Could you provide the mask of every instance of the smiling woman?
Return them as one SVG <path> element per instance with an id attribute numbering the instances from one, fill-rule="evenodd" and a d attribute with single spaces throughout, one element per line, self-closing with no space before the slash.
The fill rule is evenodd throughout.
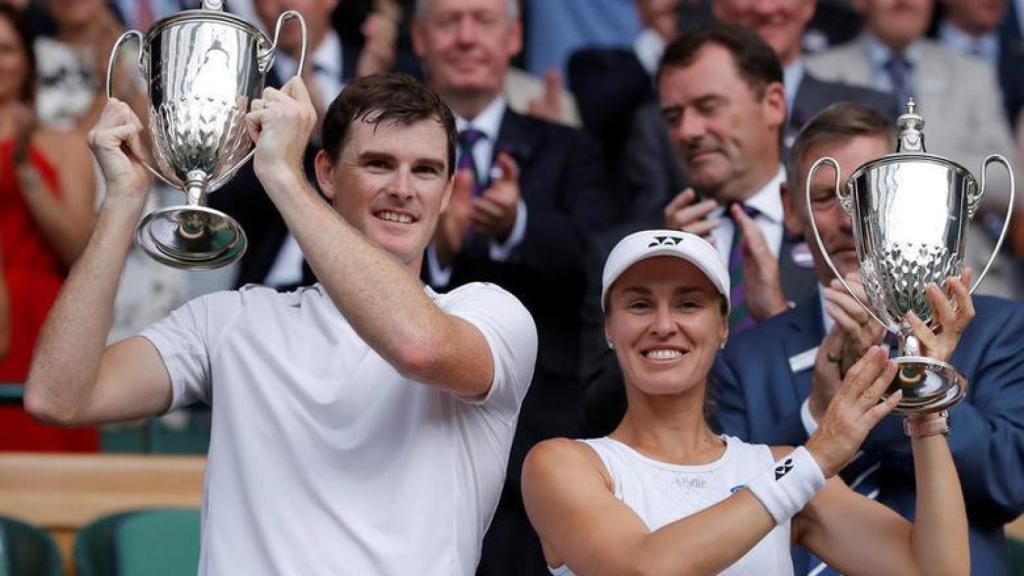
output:
<path id="1" fill-rule="evenodd" d="M 608 437 L 578 441 L 555 439 L 539 443 L 526 458 L 522 484 L 527 512 L 540 537 L 550 571 L 557 576 L 617 574 L 794 574 L 789 546 L 796 541 L 844 573 L 893 574 L 963 574 L 969 570 L 965 511 L 945 436 L 926 431 L 945 421 L 930 416 L 908 428 L 914 452 L 919 512 L 913 525 L 878 503 L 857 494 L 833 476 L 851 460 L 867 434 L 900 400 L 898 392 L 883 403 L 877 400 L 895 374 L 895 364 L 876 346 L 851 368 L 812 438 L 796 449 L 749 444 L 733 437 L 715 434 L 705 420 L 704 405 L 710 368 L 728 333 L 730 275 L 716 250 L 697 235 L 671 230 L 651 230 L 628 235 L 609 254 L 602 278 L 602 303 L 605 314 L 605 334 L 623 371 L 629 408 L 620 424 Z M 910 544 L 927 541 L 927 548 Z"/>

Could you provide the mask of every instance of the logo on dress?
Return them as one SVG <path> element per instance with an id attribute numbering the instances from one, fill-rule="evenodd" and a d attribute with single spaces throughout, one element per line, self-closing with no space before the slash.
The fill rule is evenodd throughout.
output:
<path id="1" fill-rule="evenodd" d="M 730 488 L 730 494 L 735 494 L 745 489 L 747 485 L 741 484 Z"/>

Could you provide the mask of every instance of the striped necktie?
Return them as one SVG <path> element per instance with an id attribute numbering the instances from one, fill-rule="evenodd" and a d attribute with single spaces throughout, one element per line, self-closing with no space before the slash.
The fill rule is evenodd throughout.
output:
<path id="1" fill-rule="evenodd" d="M 456 169 L 469 171 L 473 176 L 473 185 L 472 190 L 473 196 L 477 196 L 481 192 L 484 183 L 479 170 L 476 164 L 473 152 L 476 144 L 485 137 L 484 133 L 474 128 L 469 127 L 459 132 L 458 137 L 458 157 L 456 165 Z"/>
<path id="2" fill-rule="evenodd" d="M 744 282 L 744 272 L 742 248 L 742 230 L 738 222 L 733 221 L 733 232 L 728 263 L 730 278 L 730 301 L 731 305 L 730 320 L 730 337 L 757 325 L 755 319 L 750 315 L 746 300 L 746 288 Z M 749 216 L 756 219 L 760 212 L 755 208 L 741 204 L 740 205 L 744 212 Z M 731 215 L 731 204 L 726 208 L 726 214 Z"/>
<path id="3" fill-rule="evenodd" d="M 914 64 L 901 54 L 894 54 L 884 63 L 884 68 L 889 77 L 893 93 L 896 97 L 901 111 L 908 101 L 909 97 L 913 96 L 913 72 Z"/>

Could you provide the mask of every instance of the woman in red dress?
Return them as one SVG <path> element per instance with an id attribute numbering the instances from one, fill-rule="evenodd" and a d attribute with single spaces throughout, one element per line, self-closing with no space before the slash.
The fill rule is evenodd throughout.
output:
<path id="1" fill-rule="evenodd" d="M 21 384 L 25 379 L 35 341 L 67 271 L 85 247 L 93 220 L 95 189 L 94 172 L 83 134 L 76 132 L 51 132 L 38 127 L 33 109 L 35 66 L 27 24 L 22 13 L 0 3 L 0 253 L 2 257 L 4 287 L 0 292 L 0 331 L 7 327 L 9 335 L 6 347 L 0 349 L 0 383 Z M 88 451 L 98 449 L 98 437 L 95 428 L 64 430 L 35 423 L 20 406 L 2 406 L 0 410 L 0 450 L 22 450 Z"/>

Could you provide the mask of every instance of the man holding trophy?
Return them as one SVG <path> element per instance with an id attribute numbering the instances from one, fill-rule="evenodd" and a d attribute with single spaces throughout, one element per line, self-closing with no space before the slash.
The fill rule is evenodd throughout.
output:
<path id="1" fill-rule="evenodd" d="M 531 316 L 516 299 L 495 285 L 470 284 L 443 295 L 424 288 L 419 279 L 422 256 L 452 192 L 456 135 L 453 116 L 437 96 L 405 75 L 383 75 L 356 79 L 328 109 L 323 128 L 324 149 L 316 159 L 317 176 L 328 205 L 305 179 L 301 161 L 317 116 L 303 82 L 294 78 L 280 90 L 266 89 L 245 117 L 246 130 L 255 143 L 254 170 L 322 283 L 286 294 L 256 285 L 193 300 L 139 335 L 104 348 L 116 286 L 150 184 L 140 137 L 142 125 L 125 104 L 112 98 L 89 138 L 109 190 L 87 249 L 72 272 L 46 324 L 26 388 L 25 407 L 38 418 L 62 425 L 140 418 L 199 401 L 212 405 L 213 425 L 204 492 L 200 574 L 472 574 L 478 562 L 482 538 L 498 500 L 519 409 L 532 375 L 538 338 Z"/>
<path id="2" fill-rule="evenodd" d="M 734 339 L 719 356 L 715 369 L 720 384 L 718 421 L 723 431 L 752 441 L 804 444 L 844 371 L 886 332 L 872 316 L 889 319 L 888 328 L 901 331 L 898 355 L 906 370 L 900 411 L 914 418 L 905 425 L 895 416 L 880 423 L 863 444 L 863 452 L 841 473 L 851 487 L 907 516 L 914 515 L 915 494 L 907 434 L 946 433 L 960 475 L 970 527 L 972 573 L 1008 574 L 1003 525 L 1024 512 L 1024 489 L 1019 480 L 1024 471 L 1020 457 L 1024 445 L 1024 305 L 999 298 L 970 296 L 969 271 L 944 280 L 941 276 L 913 285 L 919 276 L 894 277 L 878 283 L 895 295 L 906 286 L 906 295 L 868 298 L 859 277 L 865 266 L 875 275 L 902 269 L 880 256 L 878 250 L 915 232 L 908 223 L 887 231 L 882 239 L 869 233 L 900 217 L 865 209 L 903 201 L 893 196 L 906 195 L 917 207 L 901 214 L 920 223 L 945 204 L 929 201 L 928 189 L 881 189 L 900 179 L 899 173 L 873 179 L 874 190 L 861 189 L 854 199 L 848 191 L 864 184 L 839 186 L 851 171 L 885 165 L 910 173 L 923 158 L 932 169 L 945 159 L 927 158 L 923 151 L 891 154 L 896 135 L 887 121 L 861 106 L 843 102 L 826 109 L 806 125 L 794 144 L 784 202 L 787 226 L 806 235 L 820 282 L 818 292 L 791 310 Z M 964 181 L 964 209 L 938 219 L 958 227 L 941 239 L 954 245 L 961 228 L 968 225 L 972 201 L 978 197 L 976 183 Z M 794 556 L 797 574 L 831 574 L 818 560 L 800 553 Z M 921 136 L 920 117 L 909 113 L 902 118 L 902 138 Z M 810 179 L 811 166 L 828 155 L 844 170 L 841 178 L 830 169 L 818 170 Z M 812 215 L 824 250 L 819 249 L 811 221 Z M 845 290 L 836 273 L 853 289 L 853 296 Z M 957 197 L 940 188 L 938 198 Z M 913 302 L 912 312 L 898 309 Z M 919 349 L 915 355 L 907 351 L 915 344 Z M 951 251 L 953 261 L 963 252 Z M 898 343 L 888 341 L 896 354 Z M 915 373 L 925 385 L 914 383 Z M 856 301 L 871 304 L 867 310 Z M 948 270 L 957 272 L 955 261 Z"/>

